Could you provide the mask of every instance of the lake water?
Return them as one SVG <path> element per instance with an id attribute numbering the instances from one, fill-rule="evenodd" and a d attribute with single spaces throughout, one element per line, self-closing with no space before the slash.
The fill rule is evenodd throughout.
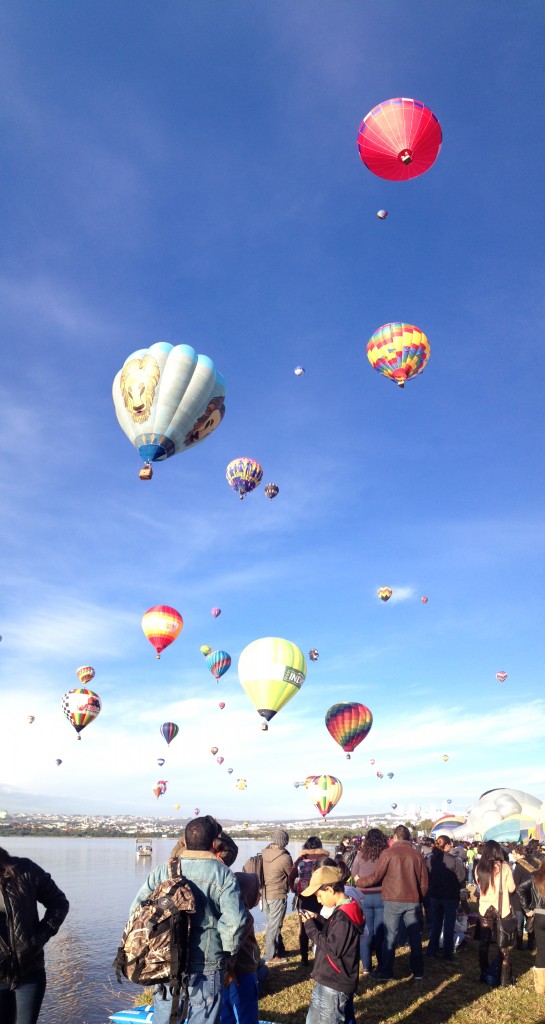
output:
<path id="1" fill-rule="evenodd" d="M 46 965 L 48 984 L 40 1019 L 43 1024 L 108 1024 L 109 1013 L 132 1006 L 136 995 L 143 990 L 124 980 L 120 987 L 111 967 L 133 899 L 152 868 L 168 859 L 174 843 L 173 839 L 153 840 L 153 857 L 136 859 L 133 839 L 50 838 L 7 837 L 2 843 L 12 855 L 29 857 L 49 872 L 70 901 L 70 911 L 60 931 L 46 946 Z M 242 840 L 238 842 L 239 855 L 233 869 L 240 870 L 247 859 L 265 846 L 265 842 Z M 264 930 L 264 916 L 257 908 L 254 914 L 257 932 Z M 294 857 L 299 853 L 300 843 L 287 848 Z"/>

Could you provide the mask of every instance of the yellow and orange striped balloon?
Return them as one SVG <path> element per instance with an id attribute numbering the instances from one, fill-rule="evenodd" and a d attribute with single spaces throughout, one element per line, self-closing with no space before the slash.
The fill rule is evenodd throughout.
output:
<path id="1" fill-rule="evenodd" d="M 156 651 L 156 657 L 160 658 L 162 651 L 172 643 L 182 631 L 183 625 L 183 618 L 177 610 L 169 606 L 153 606 L 142 617 L 142 628 L 145 635 Z"/>

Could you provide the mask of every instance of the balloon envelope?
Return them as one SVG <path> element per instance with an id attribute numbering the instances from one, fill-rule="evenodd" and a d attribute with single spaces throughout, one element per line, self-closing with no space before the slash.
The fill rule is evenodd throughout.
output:
<path id="1" fill-rule="evenodd" d="M 211 653 L 212 649 L 210 645 L 206 644 L 205 644 L 200 647 L 200 651 L 205 657 Z"/>
<path id="2" fill-rule="evenodd" d="M 274 483 L 270 483 L 265 486 L 264 491 L 267 497 L 271 500 L 278 495 L 279 491 L 278 485 Z"/>
<path id="3" fill-rule="evenodd" d="M 144 615 L 142 619 L 142 628 L 145 635 L 156 651 L 156 657 L 160 658 L 162 651 L 172 643 L 182 631 L 183 625 L 183 618 L 177 610 L 169 606 L 162 605 L 150 608 Z"/>
<path id="4" fill-rule="evenodd" d="M 210 749 L 210 752 L 214 755 L 218 753 L 218 749 L 220 749 L 216 746 L 212 746 Z"/>
<path id="5" fill-rule="evenodd" d="M 221 609 L 219 608 L 212 608 L 211 611 L 212 616 L 216 618 L 217 617 L 221 614 Z"/>
<path id="6" fill-rule="evenodd" d="M 27 721 L 30 725 L 31 724 L 35 721 L 35 716 L 31 715 L 27 716 Z"/>
<path id="7" fill-rule="evenodd" d="M 319 776 L 311 777 L 311 781 L 308 782 L 307 788 L 312 804 L 319 810 L 320 814 L 324 817 L 334 808 L 342 796 L 343 790 L 341 782 L 333 776 L 324 774 Z"/>
<path id="8" fill-rule="evenodd" d="M 231 487 L 239 494 L 242 500 L 245 494 L 249 493 L 255 489 L 260 483 L 262 478 L 263 472 L 262 468 L 258 462 L 248 457 L 240 457 L 230 462 L 226 469 L 226 478 Z"/>
<path id="9" fill-rule="evenodd" d="M 330 734 L 346 753 L 352 753 L 368 734 L 372 726 L 373 718 L 371 711 L 365 705 L 355 702 L 336 704 L 329 708 L 325 717 L 325 724 Z"/>
<path id="10" fill-rule="evenodd" d="M 95 676 L 95 669 L 91 666 L 81 666 L 75 671 L 78 677 L 82 686 L 86 686 Z"/>
<path id="11" fill-rule="evenodd" d="M 120 426 L 145 462 L 162 461 L 197 445 L 207 438 L 222 421 L 225 411 L 225 382 L 208 356 L 198 355 L 192 347 L 159 342 L 146 349 L 137 350 L 130 355 L 114 379 L 113 396 L 115 411 Z"/>
<path id="12" fill-rule="evenodd" d="M 309 652 L 309 659 L 314 662 L 318 660 L 319 658 L 319 651 L 316 649 L 311 649 Z"/>
<path id="13" fill-rule="evenodd" d="M 428 598 L 428 597 L 424 595 L 424 596 L 421 597 L 421 601 L 423 604 L 427 604 L 429 599 Z"/>
<path id="14" fill-rule="evenodd" d="M 215 679 L 217 680 L 227 672 L 231 665 L 231 656 L 225 651 L 216 650 L 218 651 L 213 651 L 207 656 L 206 661 L 209 668 Z"/>
<path id="15" fill-rule="evenodd" d="M 173 739 L 178 735 L 179 729 L 178 724 L 171 722 L 164 722 L 160 727 L 160 732 L 167 744 L 170 744 Z"/>
<path id="16" fill-rule="evenodd" d="M 442 132 L 438 119 L 432 111 L 421 102 L 410 98 L 396 98 L 382 102 L 368 113 L 360 125 L 357 142 L 361 159 L 368 169 L 378 176 L 390 180 L 406 180 L 422 174 L 433 165 L 441 148 Z"/>
<path id="17" fill-rule="evenodd" d="M 57 766 L 60 766 L 62 764 L 62 760 L 57 758 L 55 762 Z"/>
<path id="18" fill-rule="evenodd" d="M 61 705 L 65 716 L 78 733 L 97 717 L 101 710 L 101 701 L 99 695 L 90 690 L 85 688 L 80 688 L 69 691 L 62 696 Z"/>
<path id="19" fill-rule="evenodd" d="M 388 215 L 388 211 L 383 209 L 379 210 L 378 210 L 376 215 L 378 219 L 382 220 L 386 219 Z"/>
<path id="20" fill-rule="evenodd" d="M 295 375 L 298 376 L 304 375 L 305 371 L 303 366 L 299 365 L 295 367 L 294 372 Z"/>
<path id="21" fill-rule="evenodd" d="M 367 355 L 372 367 L 402 388 L 406 382 L 422 372 L 430 356 L 430 346 L 426 335 L 417 326 L 399 322 L 392 322 L 379 327 L 372 336 L 367 345 Z"/>
<path id="22" fill-rule="evenodd" d="M 165 761 L 165 759 L 163 758 L 157 758 L 157 762 L 158 766 L 162 767 L 164 765 Z"/>
<path id="23" fill-rule="evenodd" d="M 507 679 L 508 675 L 506 672 L 502 671 L 496 673 L 496 680 L 502 683 Z"/>
<path id="24" fill-rule="evenodd" d="M 289 641 L 280 638 L 268 637 L 251 642 L 241 653 L 238 664 L 238 673 L 240 682 L 258 713 L 268 721 L 296 694 L 303 684 L 306 677 L 306 664 L 304 656 L 300 649 Z"/>
<path id="25" fill-rule="evenodd" d="M 387 587 L 380 587 L 377 591 L 377 595 L 383 602 L 387 602 L 391 597 L 393 592 L 391 588 Z"/>
<path id="26" fill-rule="evenodd" d="M 247 787 L 247 783 L 246 779 L 242 778 L 237 780 L 236 784 L 236 788 L 240 790 L 245 790 Z"/>

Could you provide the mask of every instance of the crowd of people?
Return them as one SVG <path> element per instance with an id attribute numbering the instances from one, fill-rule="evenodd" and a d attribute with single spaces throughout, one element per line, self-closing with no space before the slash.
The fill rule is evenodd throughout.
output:
<path id="1" fill-rule="evenodd" d="M 190 1024 L 259 1024 L 258 1001 L 267 971 L 288 961 L 281 931 L 290 897 L 299 919 L 299 956 L 303 969 L 312 964 L 313 987 L 306 1024 L 352 1024 L 353 998 L 361 975 L 376 983 L 394 978 L 396 948 L 408 945 L 410 967 L 416 983 L 423 978 L 426 956 L 452 963 L 470 935 L 479 941 L 479 981 L 504 986 L 512 983 L 511 950 L 515 947 L 535 955 L 534 977 L 536 992 L 545 995 L 545 852 L 536 841 L 504 847 L 495 841 L 455 844 L 447 834 L 414 842 L 407 827 L 399 825 L 390 838 L 378 828 L 371 828 L 363 838 L 343 837 L 332 857 L 317 836 L 309 836 L 294 862 L 288 850 L 289 833 L 276 827 L 266 848 L 246 862 L 243 872 L 231 871 L 238 854 L 237 846 L 213 817 L 193 818 L 172 852 L 172 859 L 152 870 L 130 908 L 131 921 L 166 886 L 184 881 L 192 901 L 182 973 L 184 996 L 180 1001 L 175 986 L 158 982 L 154 994 L 154 1024 L 181 1024 L 186 1011 Z M 45 990 L 44 945 L 59 928 L 68 911 L 68 900 L 45 871 L 29 859 L 14 857 L 0 847 L 0 1021 L 4 1024 L 36 1024 Z M 252 910 L 261 900 L 267 923 L 263 959 L 255 935 Z M 170 945 L 167 957 L 181 963 L 181 950 Z M 499 951 L 490 963 L 490 945 L 495 940 Z M 470 912 L 469 897 L 477 901 L 478 911 Z M 38 902 L 47 909 L 40 920 Z M 424 953 L 423 936 L 427 929 L 428 943 Z"/>

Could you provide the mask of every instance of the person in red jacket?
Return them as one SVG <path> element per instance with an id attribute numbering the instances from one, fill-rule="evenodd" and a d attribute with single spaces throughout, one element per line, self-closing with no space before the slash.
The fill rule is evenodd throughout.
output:
<path id="1" fill-rule="evenodd" d="M 365 920 L 359 904 L 345 895 L 342 868 L 325 866 L 314 871 L 308 886 L 301 894 L 304 898 L 315 894 L 322 907 L 333 908 L 333 912 L 328 919 L 323 919 L 309 910 L 300 911 L 308 937 L 315 945 L 316 949 L 312 974 L 315 983 L 305 1024 L 344 1024 L 346 1008 L 357 986 L 359 970 L 359 943 Z"/>
<path id="2" fill-rule="evenodd" d="M 366 880 L 367 887 L 372 887 L 382 883 L 382 896 L 384 904 L 384 937 L 381 968 L 369 975 L 380 980 L 392 979 L 393 975 L 393 965 L 400 920 L 405 921 L 410 947 L 410 964 L 415 980 L 422 980 L 424 969 L 420 915 L 420 904 L 427 892 L 429 881 L 428 871 L 423 857 L 412 845 L 410 831 L 401 824 L 394 830 L 394 844 L 379 856 L 375 870 Z"/>

